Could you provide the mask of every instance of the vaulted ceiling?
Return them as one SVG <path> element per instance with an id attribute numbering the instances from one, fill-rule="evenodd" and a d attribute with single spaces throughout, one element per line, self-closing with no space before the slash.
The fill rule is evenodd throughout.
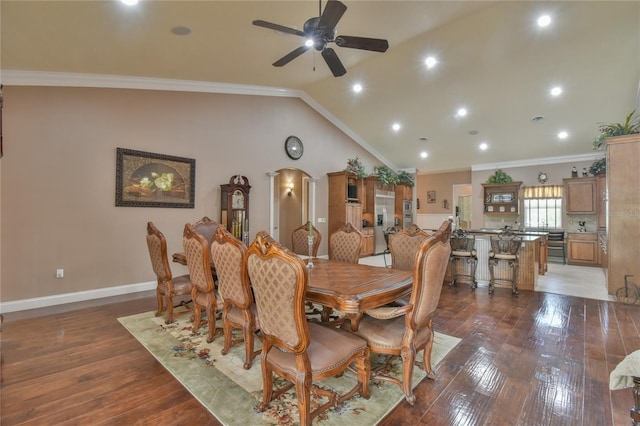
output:
<path id="1" fill-rule="evenodd" d="M 640 2 L 634 1 L 492 1 L 388 1 L 342 0 L 348 8 L 337 26 L 337 34 L 388 39 L 390 47 L 385 54 L 341 47 L 331 44 L 348 71 L 343 77 L 333 77 L 319 52 L 311 49 L 282 68 L 270 64 L 301 45 L 303 38 L 251 25 L 255 18 L 300 29 L 308 18 L 319 15 L 318 1 L 142 1 L 131 7 L 116 1 L 23 1 L 3 0 L 0 4 L 1 22 L 1 67 L 3 71 L 40 71 L 146 77 L 284 88 L 304 92 L 322 112 L 392 167 L 430 171 L 463 169 L 476 165 L 589 153 L 600 122 L 620 122 L 637 106 L 640 77 Z M 551 25 L 540 29 L 535 22 L 542 13 L 551 16 Z M 436 56 L 438 64 L 430 69 L 424 63 L 426 56 Z M 554 97 L 549 92 L 554 85 L 562 87 L 562 95 Z M 176 26 L 190 29 L 187 35 L 174 34 Z M 469 114 L 457 118 L 456 111 L 464 106 Z M 360 94 L 352 91 L 354 83 L 363 85 Z M 560 131 L 567 131 L 567 139 L 557 138 Z M 401 125 L 398 131 L 391 130 L 393 122 Z M 478 149 L 484 141 L 487 150 Z"/>

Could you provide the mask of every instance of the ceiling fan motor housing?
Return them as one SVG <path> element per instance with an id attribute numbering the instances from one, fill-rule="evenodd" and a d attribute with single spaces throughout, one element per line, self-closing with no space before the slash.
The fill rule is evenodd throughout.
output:
<path id="1" fill-rule="evenodd" d="M 327 34 L 324 28 L 317 28 L 321 17 L 314 17 L 309 19 L 304 23 L 303 30 L 307 38 L 313 40 L 313 46 L 316 50 L 321 51 L 325 49 L 328 43 L 333 41 L 337 33 L 337 28 L 334 27 L 331 35 Z"/>

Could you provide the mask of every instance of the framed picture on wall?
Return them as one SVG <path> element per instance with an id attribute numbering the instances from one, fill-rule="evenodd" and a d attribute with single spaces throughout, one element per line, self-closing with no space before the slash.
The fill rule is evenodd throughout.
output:
<path id="1" fill-rule="evenodd" d="M 117 148 L 116 171 L 116 206 L 131 207 L 158 207 L 181 208 L 194 208 L 195 182 L 195 159 L 184 158 L 121 148 Z"/>
<path id="2" fill-rule="evenodd" d="M 436 201 L 436 191 L 427 191 L 427 203 L 435 203 Z"/>

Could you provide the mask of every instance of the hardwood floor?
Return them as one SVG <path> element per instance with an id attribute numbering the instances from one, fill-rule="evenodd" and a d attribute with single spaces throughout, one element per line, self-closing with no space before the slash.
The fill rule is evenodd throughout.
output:
<path id="1" fill-rule="evenodd" d="M 498 288 L 492 297 L 481 288 L 474 292 L 467 287 L 451 288 L 445 285 L 434 324 L 437 331 L 462 338 L 462 342 L 435 368 L 436 381 L 422 381 L 416 388 L 417 403 L 412 407 L 403 401 L 381 424 L 388 425 L 624 425 L 630 424 L 629 411 L 633 404 L 632 389 L 608 391 L 609 374 L 625 355 L 640 349 L 640 311 L 637 306 L 561 295 L 523 291 L 515 298 L 508 289 Z M 155 295 L 148 293 L 141 298 L 131 300 L 131 296 L 6 314 L 1 334 L 2 380 L 0 391 L 2 426 L 21 424 L 99 424 L 122 425 L 140 424 L 169 425 L 192 424 L 219 424 L 115 319 L 121 316 L 153 310 L 155 306 Z"/>

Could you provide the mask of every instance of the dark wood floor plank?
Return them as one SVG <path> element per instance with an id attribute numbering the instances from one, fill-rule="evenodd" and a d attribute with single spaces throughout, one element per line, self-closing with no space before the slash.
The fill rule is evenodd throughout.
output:
<path id="1" fill-rule="evenodd" d="M 495 295 L 488 295 L 485 287 L 472 291 L 467 287 L 450 288 L 445 285 L 434 321 L 435 330 L 463 339 L 460 344 L 435 368 L 435 380 L 424 380 L 415 388 L 416 402 L 413 406 L 403 401 L 382 421 L 380 425 L 492 425 L 496 424 L 541 425 L 627 425 L 633 400 L 631 389 L 608 391 L 609 373 L 626 355 L 640 348 L 640 311 L 637 307 L 573 297 L 523 291 L 516 297 L 507 289 L 496 289 Z M 155 309 L 155 296 L 149 293 L 142 297 L 138 295 L 79 304 L 6 314 L 3 330 L 0 334 L 2 365 L 0 409 L 2 425 L 31 424 L 148 424 L 152 425 L 219 424 L 213 415 L 203 407 L 116 321 L 118 317 Z"/>

